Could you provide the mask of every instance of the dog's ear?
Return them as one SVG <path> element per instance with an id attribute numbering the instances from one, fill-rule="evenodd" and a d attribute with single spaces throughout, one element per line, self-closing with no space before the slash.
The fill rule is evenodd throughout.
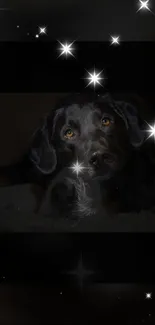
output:
<path id="1" fill-rule="evenodd" d="M 47 175 L 52 174 L 55 169 L 57 164 L 57 160 L 56 153 L 51 140 L 50 137 L 47 125 L 47 118 L 45 118 L 44 123 L 42 128 L 37 129 L 37 130 L 34 134 L 32 140 L 31 149 L 30 147 L 29 157 L 31 161 L 40 172 Z"/>
<path id="2" fill-rule="evenodd" d="M 116 101 L 115 101 L 114 105 L 114 109 L 119 116 L 123 119 L 127 129 L 128 129 L 130 140 L 131 145 L 136 148 L 140 147 L 143 143 L 145 139 L 145 133 L 143 127 L 144 123 L 140 117 L 139 116 L 136 107 L 131 104 L 126 102 Z"/>

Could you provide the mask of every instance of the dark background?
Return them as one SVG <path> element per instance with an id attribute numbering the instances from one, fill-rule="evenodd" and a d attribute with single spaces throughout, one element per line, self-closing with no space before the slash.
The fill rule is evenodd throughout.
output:
<path id="1" fill-rule="evenodd" d="M 86 79 L 88 75 L 87 71 L 93 72 L 95 67 L 96 73 L 103 70 L 102 75 L 104 78 L 102 87 L 96 87 L 95 91 L 99 93 L 103 93 L 107 91 L 111 92 L 128 93 L 135 93 L 145 97 L 149 94 L 152 98 L 154 91 L 155 52 L 155 42 L 125 42 L 117 46 L 113 46 L 108 42 L 74 42 L 75 51 L 73 53 L 75 57 L 70 56 L 66 57 L 62 56 L 58 58 L 60 45 L 57 41 L 49 42 L 42 42 L 41 38 L 38 42 L 31 42 L 27 43 L 17 42 L 0 42 L 1 64 L 1 69 L 0 88 L 1 92 L 9 92 L 13 93 L 22 92 L 38 92 L 51 93 L 56 92 L 60 93 L 69 92 L 75 92 L 94 91 L 93 86 L 85 88 L 88 83 Z"/>
<path id="2" fill-rule="evenodd" d="M 56 1 L 42 0 L 37 1 L 23 0 L 22 2 L 19 0 L 2 0 L 0 6 L 11 9 L 7 11 L 0 11 L 0 39 L 7 41 L 26 41 L 29 39 L 34 41 L 35 36 L 38 30 L 38 26 L 43 25 L 47 25 L 48 29 L 48 34 L 47 38 L 50 40 L 69 38 L 74 39 L 79 38 L 79 41 L 108 41 L 111 34 L 116 34 L 121 35 L 122 40 L 127 41 L 155 41 L 155 16 L 148 11 L 136 13 L 137 9 L 139 8 L 137 0 L 116 0 L 103 0 L 92 1 L 84 0 L 64 1 L 60 0 Z M 151 9 L 154 13 L 155 9 L 154 2 L 150 1 Z"/>
<path id="3" fill-rule="evenodd" d="M 0 224 L 3 233 L 0 237 L 0 265 L 1 269 L 0 302 L 0 323 L 5 324 L 99 324 L 104 322 L 108 324 L 154 324 L 154 248 L 155 244 L 154 233 L 142 234 L 126 234 L 130 231 L 155 231 L 154 212 L 151 217 L 144 213 L 143 217 L 139 215 L 133 215 L 118 221 L 113 220 L 103 225 L 103 220 L 90 222 L 84 221 L 86 225 L 72 230 L 87 231 L 113 231 L 126 230 L 124 234 L 85 233 L 81 234 L 56 234 L 59 229 L 68 231 L 69 227 L 62 225 L 55 226 L 48 221 L 33 215 L 30 211 L 33 207 L 34 202 L 29 188 L 21 187 L 9 189 L 0 192 L 1 199 Z M 151 42 L 155 41 L 155 16 L 148 11 L 136 13 L 138 1 L 78 1 L 32 1 L 28 0 L 22 1 L 2 0 L 0 4 L 1 8 L 5 7 L 10 10 L 0 10 L 0 56 L 1 60 L 0 79 L 0 158 L 1 164 L 9 164 L 18 160 L 26 149 L 31 135 L 45 112 L 49 110 L 58 98 L 56 93 L 83 91 L 85 86 L 83 79 L 85 71 L 95 67 L 100 70 L 105 69 L 107 79 L 104 89 L 100 88 L 96 91 L 103 92 L 108 91 L 131 94 L 138 95 L 138 103 L 147 119 L 153 121 L 155 100 L 154 89 L 155 61 L 155 47 Z M 109 36 L 115 34 L 121 36 L 122 41 L 130 43 L 121 43 L 120 47 L 109 47 L 109 43 L 100 45 L 96 43 L 77 44 L 76 59 L 62 60 L 57 60 L 57 39 L 64 41 L 109 41 Z M 88 279 L 87 287 L 81 292 L 76 277 L 60 277 L 59 273 L 65 269 L 75 268 L 81 251 L 83 251 L 83 258 L 85 266 L 96 274 Z M 35 38 L 40 25 L 47 26 L 47 35 Z M 18 203 L 23 202 L 23 212 L 14 209 L 14 201 Z M 145 297 L 145 292 L 152 292 L 152 299 L 147 301 Z M 29 232 L 33 233 L 10 234 L 10 231 Z M 46 234 L 33 234 L 37 231 L 46 232 Z M 33 94 L 35 92 L 43 92 L 51 94 Z M 153 13 L 155 10 L 154 3 L 151 1 Z M 25 43 L 31 42 L 32 46 Z M 30 94 L 24 95 L 20 92 Z"/>
<path id="4" fill-rule="evenodd" d="M 137 235 L 125 234 L 73 234 L 52 234 L 44 234 L 9 234 L 0 236 L 1 272 L 0 295 L 0 319 L 2 324 L 38 324 L 93 324 L 106 322 L 106 324 L 113 324 L 117 321 L 120 324 L 154 324 L 154 310 L 155 304 L 154 296 L 155 292 L 154 285 L 154 234 L 141 234 Z M 78 269 L 78 262 L 82 252 L 83 270 Z M 152 298 L 147 301 L 146 296 L 147 291 L 151 293 Z"/>

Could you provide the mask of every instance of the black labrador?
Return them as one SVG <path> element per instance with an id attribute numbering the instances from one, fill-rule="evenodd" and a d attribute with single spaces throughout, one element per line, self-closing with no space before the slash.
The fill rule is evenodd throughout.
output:
<path id="1" fill-rule="evenodd" d="M 57 105 L 45 119 L 43 126 L 36 131 L 33 137 L 31 147 L 23 162 L 18 165 L 10 167 L 8 174 L 13 183 L 19 183 L 30 182 L 40 185 L 43 190 L 44 194 L 50 189 L 50 198 L 51 204 L 57 207 L 62 214 L 66 214 L 70 210 L 72 215 L 82 216 L 96 213 L 102 207 L 108 211 L 123 212 L 139 211 L 143 209 L 148 209 L 154 205 L 155 194 L 154 179 L 154 166 L 149 157 L 146 147 L 146 139 L 145 124 L 138 114 L 137 110 L 134 106 L 127 102 L 114 100 L 109 94 L 103 96 L 99 96 L 95 94 L 77 94 L 70 97 Z M 61 178 L 56 176 L 61 174 Z"/>

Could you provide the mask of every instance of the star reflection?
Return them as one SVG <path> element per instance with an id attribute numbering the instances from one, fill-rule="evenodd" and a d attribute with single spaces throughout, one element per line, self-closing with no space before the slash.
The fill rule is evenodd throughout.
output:
<path id="1" fill-rule="evenodd" d="M 95 272 L 84 268 L 83 261 L 82 253 L 81 253 L 77 266 L 75 269 L 68 271 L 62 273 L 64 273 L 68 275 L 75 276 L 77 279 L 80 289 L 82 290 L 84 285 L 84 280 L 91 275 L 95 274 L 93 273 Z"/>

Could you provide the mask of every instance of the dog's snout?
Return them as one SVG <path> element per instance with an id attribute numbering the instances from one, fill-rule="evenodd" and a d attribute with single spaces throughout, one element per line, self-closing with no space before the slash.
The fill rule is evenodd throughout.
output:
<path id="1" fill-rule="evenodd" d="M 92 166 L 97 167 L 98 167 L 100 159 L 100 153 L 96 152 L 94 152 L 91 157 L 89 162 Z"/>
<path id="2" fill-rule="evenodd" d="M 94 167 L 94 168 L 98 168 L 101 167 L 101 166 L 103 162 L 107 164 L 109 164 L 113 162 L 115 158 L 113 157 L 115 156 L 106 152 L 105 153 L 99 152 L 94 152 L 91 157 L 89 161 L 90 165 Z"/>

